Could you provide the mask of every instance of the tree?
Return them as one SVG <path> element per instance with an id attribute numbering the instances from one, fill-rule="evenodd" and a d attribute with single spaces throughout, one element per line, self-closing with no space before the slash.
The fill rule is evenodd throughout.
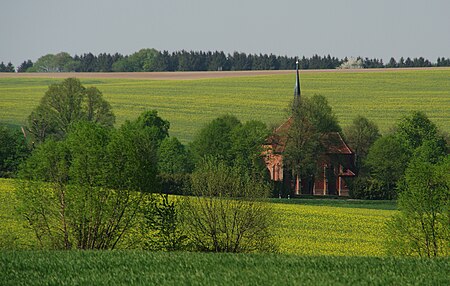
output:
<path id="1" fill-rule="evenodd" d="M 350 58 L 342 63 L 338 68 L 339 69 L 361 69 L 365 66 L 363 66 L 363 62 L 361 58 Z"/>
<path id="2" fill-rule="evenodd" d="M 406 148 L 398 138 L 393 135 L 389 135 L 380 138 L 371 146 L 365 163 L 369 168 L 372 178 L 376 179 L 381 184 L 377 184 L 383 189 L 379 191 L 384 192 L 383 198 L 388 199 L 396 198 L 396 188 L 399 181 L 403 178 L 406 167 L 410 157 L 408 149 Z"/>
<path id="3" fill-rule="evenodd" d="M 230 153 L 233 143 L 231 137 L 232 130 L 241 123 L 235 116 L 229 115 L 225 115 L 215 119 L 203 128 L 200 131 L 196 136 L 191 144 L 191 147 L 197 162 L 203 158 L 209 156 L 223 160 L 229 163 L 232 161 L 232 156 Z"/>
<path id="4" fill-rule="evenodd" d="M 444 154 L 446 151 L 446 142 L 443 136 L 439 134 L 438 128 L 423 112 L 415 111 L 401 119 L 397 126 L 396 135 L 405 145 L 409 149 L 412 155 L 413 151 L 422 145 L 424 141 L 429 140 L 437 141 Z"/>
<path id="5" fill-rule="evenodd" d="M 39 58 L 31 68 L 29 68 L 29 71 L 36 72 L 69 72 L 75 70 L 75 62 L 69 54 L 65 52 L 63 52 L 56 54 L 48 54 Z"/>
<path id="6" fill-rule="evenodd" d="M 126 121 L 112 136 L 111 142 L 108 146 L 111 162 L 109 172 L 111 175 L 108 180 L 108 184 L 112 188 L 120 190 L 133 190 L 148 193 L 158 192 L 160 188 L 157 176 L 158 172 L 157 167 L 157 157 L 158 147 L 167 135 L 169 123 L 158 116 L 156 111 L 148 111 L 143 113 L 134 121 Z"/>
<path id="7" fill-rule="evenodd" d="M 9 61 L 7 65 L 5 65 L 2 61 L 0 64 L 0 72 L 10 72 L 14 73 L 15 72 L 15 68 L 13 64 L 10 62 Z"/>
<path id="8" fill-rule="evenodd" d="M 0 177 L 9 177 L 14 176 L 17 170 L 19 165 L 29 154 L 29 150 L 25 139 L 23 134 L 19 130 L 13 129 L 5 125 L 0 124 Z"/>
<path id="9" fill-rule="evenodd" d="M 238 167 L 241 171 L 246 173 L 254 178 L 263 178 L 266 170 L 265 164 L 261 157 L 263 151 L 262 147 L 269 134 L 267 127 L 263 122 L 252 120 L 242 124 L 236 125 L 230 134 L 232 143 L 231 150 L 229 151 L 233 159 L 232 165 Z"/>
<path id="10" fill-rule="evenodd" d="M 386 68 L 397 68 L 398 66 L 397 62 L 396 61 L 393 57 L 391 57 L 389 62 L 390 63 L 386 64 Z"/>
<path id="11" fill-rule="evenodd" d="M 152 137 L 153 135 L 156 141 L 157 140 L 158 144 L 164 139 L 169 136 L 168 131 L 170 127 L 170 123 L 166 120 L 165 120 L 158 116 L 157 110 L 152 110 L 150 111 L 146 111 L 142 113 L 134 123 L 141 128 L 147 129 L 147 132 L 152 133 Z"/>
<path id="12" fill-rule="evenodd" d="M 142 49 L 137 52 L 129 56 L 121 58 L 112 65 L 112 70 L 119 72 L 133 72 L 154 71 L 154 62 L 157 57 L 158 53 L 155 49 Z"/>
<path id="13" fill-rule="evenodd" d="M 140 228 L 141 232 L 146 239 L 144 242 L 144 249 L 170 251 L 176 251 L 183 250 L 186 246 L 186 237 L 181 227 L 180 210 L 174 201 L 169 201 L 169 196 L 166 194 L 161 194 L 159 201 L 156 198 L 150 206 L 142 209 L 144 216 L 144 222 Z"/>
<path id="14" fill-rule="evenodd" d="M 388 246 L 391 253 L 398 255 L 409 255 L 426 257 L 449 256 L 450 231 L 449 227 L 450 215 L 450 155 L 435 164 L 425 161 L 423 156 L 428 157 L 426 154 L 435 152 L 427 146 L 422 146 L 417 150 L 415 156 L 408 166 L 405 176 L 405 183 L 399 196 L 398 203 L 400 213 L 395 216 L 388 226 L 390 234 L 390 242 Z"/>
<path id="15" fill-rule="evenodd" d="M 158 166 L 159 172 L 172 175 L 179 174 L 190 173 L 192 170 L 192 165 L 191 158 L 188 153 L 184 145 L 175 137 L 167 137 L 162 141 L 158 151 Z"/>
<path id="16" fill-rule="evenodd" d="M 369 121 L 366 117 L 359 115 L 352 121 L 352 125 L 345 129 L 345 134 L 349 145 L 355 153 L 356 159 L 356 166 L 359 170 L 362 166 L 362 163 L 365 159 L 369 151 L 369 149 L 377 139 L 381 137 L 377 125 L 373 121 Z"/>
<path id="17" fill-rule="evenodd" d="M 300 178 L 314 175 L 317 171 L 319 156 L 325 149 L 322 139 L 328 132 L 337 132 L 341 130 L 334 114 L 325 97 L 318 95 L 308 98 L 304 98 L 300 101 L 294 101 L 292 105 L 292 124 L 287 134 L 287 139 L 286 148 L 284 154 L 284 163 L 288 169 L 292 171 L 293 175 L 299 176 Z"/>
<path id="18" fill-rule="evenodd" d="M 30 60 L 26 60 L 28 61 L 24 61 L 18 68 L 17 71 L 18 73 L 27 72 L 27 70 L 33 66 L 33 62 Z"/>
<path id="19" fill-rule="evenodd" d="M 183 201 L 182 224 L 185 228 L 185 233 L 195 250 L 211 252 L 253 252 L 274 250 L 275 246 L 272 238 L 271 227 L 271 214 L 270 205 L 261 201 L 261 198 L 267 197 L 269 190 L 268 186 L 256 181 L 252 181 L 248 176 L 242 175 L 238 168 L 228 166 L 222 162 L 210 158 L 205 160 L 192 175 L 192 183 L 191 190 L 193 197 L 185 197 Z"/>
<path id="20" fill-rule="evenodd" d="M 79 122 L 74 124 L 63 141 L 48 140 L 38 146 L 22 167 L 17 188 L 18 199 L 22 202 L 21 211 L 29 223 L 29 227 L 34 231 L 43 248 L 68 249 L 112 249 L 128 243 L 138 243 L 135 239 L 129 242 L 124 239 L 132 228 L 141 227 L 142 216 L 152 205 L 153 200 L 150 192 L 158 192 L 156 156 L 158 134 L 148 126 L 142 126 L 136 121 L 125 123 L 118 131 L 90 122 Z"/>
<path id="21" fill-rule="evenodd" d="M 74 78 L 69 78 L 60 83 L 50 85 L 40 103 L 32 112 L 28 118 L 28 126 L 29 130 L 34 136 L 36 141 L 40 142 L 44 141 L 47 137 L 53 137 L 57 139 L 63 138 L 73 123 L 81 121 L 91 121 L 107 127 L 112 127 L 115 121 L 115 117 L 108 102 L 103 99 L 102 94 L 97 88 L 93 87 L 86 88 L 82 86 L 79 80 Z"/>

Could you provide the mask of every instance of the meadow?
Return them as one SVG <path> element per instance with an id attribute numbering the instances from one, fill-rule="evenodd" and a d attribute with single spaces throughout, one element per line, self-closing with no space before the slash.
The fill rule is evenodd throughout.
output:
<path id="1" fill-rule="evenodd" d="M 242 122 L 254 119 L 263 121 L 270 127 L 275 127 L 284 121 L 288 116 L 287 108 L 292 97 L 296 77 L 292 74 L 284 74 L 189 80 L 161 80 L 90 78 L 81 78 L 82 83 L 86 86 L 95 86 L 103 92 L 104 96 L 111 104 L 119 125 L 127 120 L 136 118 L 143 110 L 156 109 L 162 117 L 171 122 L 170 134 L 176 136 L 184 143 L 190 142 L 201 127 L 217 116 L 225 114 L 235 114 Z M 383 133 L 388 132 L 398 119 L 412 110 L 423 110 L 443 131 L 450 132 L 450 69 L 399 70 L 374 72 L 322 72 L 318 71 L 301 73 L 301 87 L 302 95 L 307 97 L 316 94 L 325 95 L 343 127 L 348 126 L 356 115 L 361 114 L 376 122 Z M 49 84 L 61 81 L 55 78 L 0 78 L 0 122 L 17 125 L 26 124 L 26 118 L 37 104 L 47 89 Z"/>

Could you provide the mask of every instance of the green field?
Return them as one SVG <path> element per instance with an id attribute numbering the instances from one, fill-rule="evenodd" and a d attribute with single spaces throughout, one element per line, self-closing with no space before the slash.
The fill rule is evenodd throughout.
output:
<path id="1" fill-rule="evenodd" d="M 111 103 L 119 124 L 128 119 L 133 119 L 146 109 L 157 109 L 161 116 L 171 122 L 171 134 L 178 137 L 185 143 L 191 141 L 196 132 L 206 123 L 222 114 L 234 114 L 243 121 L 254 119 L 261 120 L 272 127 L 282 122 L 287 116 L 287 105 L 292 98 L 295 79 L 293 75 L 281 75 L 178 81 L 172 80 L 102 79 L 81 79 L 82 83 L 87 86 L 96 86 L 102 91 L 106 99 Z M 383 132 L 388 131 L 401 116 L 412 110 L 423 110 L 443 131 L 450 132 L 450 69 L 433 69 L 431 70 L 404 70 L 373 72 L 321 72 L 305 73 L 301 75 L 302 96 L 309 96 L 320 94 L 326 96 L 343 126 L 347 126 L 355 115 L 361 114 L 375 121 Z M 39 102 L 49 84 L 62 81 L 58 79 L 42 78 L 0 78 L 0 122 L 15 124 L 24 124 L 29 113 Z"/>
<path id="2" fill-rule="evenodd" d="M 83 251 L 55 252 L 4 252 L 0 258 L 0 279 L 2 285 L 449 285 L 450 281 L 448 274 L 449 259 L 366 258 L 362 257 L 323 257 L 261 254 L 246 255 L 242 254 L 184 253 L 171 253 L 123 251 Z"/>

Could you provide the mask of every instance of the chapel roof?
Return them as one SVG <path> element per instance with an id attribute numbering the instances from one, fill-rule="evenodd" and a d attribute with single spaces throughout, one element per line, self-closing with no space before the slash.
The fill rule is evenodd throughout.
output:
<path id="1" fill-rule="evenodd" d="M 328 132 L 324 133 L 321 139 L 322 144 L 324 145 L 326 149 L 325 153 L 330 154 L 353 154 L 353 152 L 345 142 L 339 132 Z M 285 150 L 286 144 L 288 140 L 288 132 L 291 127 L 293 122 L 293 118 L 291 116 L 290 118 L 273 131 L 275 132 L 267 139 L 266 144 L 272 146 L 273 152 L 278 153 L 283 153 Z"/>

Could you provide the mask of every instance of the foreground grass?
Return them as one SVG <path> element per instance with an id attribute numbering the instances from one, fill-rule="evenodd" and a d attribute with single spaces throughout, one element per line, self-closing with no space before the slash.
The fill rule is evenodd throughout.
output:
<path id="1" fill-rule="evenodd" d="M 270 126 L 275 126 L 285 120 L 287 116 L 286 108 L 293 96 L 294 74 L 233 78 L 181 81 L 115 79 L 81 79 L 82 83 L 87 86 L 97 86 L 111 104 L 119 125 L 127 119 L 134 119 L 145 109 L 156 109 L 162 117 L 171 122 L 171 134 L 180 138 L 183 143 L 191 141 L 196 132 L 205 124 L 221 114 L 234 114 L 243 121 L 254 119 L 263 121 Z M 382 131 L 386 132 L 400 117 L 413 110 L 420 110 L 424 112 L 445 131 L 450 132 L 450 108 L 450 69 L 409 71 L 405 70 L 377 72 L 373 73 L 343 72 L 329 72 L 305 73 L 301 75 L 302 96 L 323 95 L 328 99 L 344 128 L 358 114 L 362 114 L 377 123 Z M 50 84 L 62 81 L 49 78 L 0 78 L 0 122 L 20 125 L 25 124 L 27 116 L 38 103 Z"/>
<path id="2" fill-rule="evenodd" d="M 346 257 L 324 257 L 263 254 L 256 255 L 199 253 L 162 253 L 123 251 L 82 251 L 24 252 L 3 252 L 0 258 L 0 279 L 2 285 L 450 285 L 448 271 L 450 264 L 448 259 L 417 259 Z"/>

